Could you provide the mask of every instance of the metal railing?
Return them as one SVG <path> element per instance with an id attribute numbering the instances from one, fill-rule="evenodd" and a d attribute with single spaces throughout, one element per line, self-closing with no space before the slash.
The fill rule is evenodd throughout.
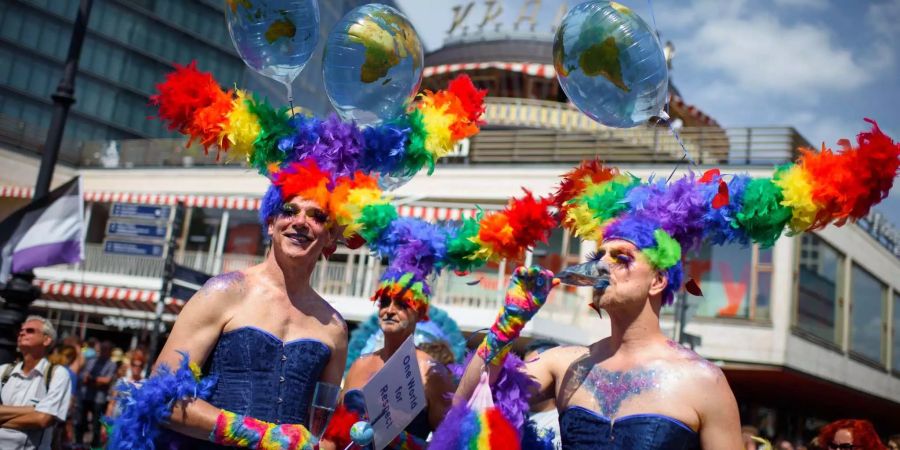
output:
<path id="1" fill-rule="evenodd" d="M 446 159 L 447 164 L 572 163 L 596 157 L 610 163 L 671 163 L 681 159 L 684 153 L 674 136 L 664 127 L 607 128 L 591 120 L 568 104 L 548 101 L 508 98 L 488 98 L 485 119 L 489 126 L 471 139 L 467 157 Z M 798 147 L 810 147 L 809 143 L 794 129 L 789 127 L 759 127 L 745 128 L 687 127 L 677 130 L 691 159 L 698 164 L 768 165 L 789 162 L 796 158 Z M 187 167 L 220 165 L 243 166 L 244 162 L 225 153 L 220 158 L 206 154 L 200 145 L 185 146 L 186 142 L 183 138 L 69 142 L 63 144 L 63 161 L 81 167 L 102 168 Z M 21 150 L 40 153 L 44 134 L 22 122 L 0 117 L 0 142 Z"/>
<path id="2" fill-rule="evenodd" d="M 342 296 L 368 298 L 376 289 L 382 271 L 379 260 L 358 252 L 347 254 L 346 262 L 323 261 L 318 264 L 310 280 L 314 287 L 323 296 Z M 497 288 L 506 286 L 508 278 L 498 279 L 496 272 L 479 274 L 480 283 L 471 285 L 470 281 L 446 272 L 432 282 L 433 304 L 483 310 L 494 314 L 502 305 L 502 291 Z M 100 274 L 161 279 L 164 261 L 160 258 L 110 254 L 103 251 L 103 246 L 99 244 L 86 244 L 84 261 L 77 264 L 56 266 L 57 269 L 66 269 L 79 273 L 88 272 Z M 176 252 L 176 262 L 214 275 L 225 272 L 243 269 L 261 262 L 264 257 L 255 255 L 223 254 L 220 260 L 206 252 Z M 584 303 L 575 294 L 558 289 L 547 305 L 548 315 L 560 313 L 565 319 L 574 308 Z"/>

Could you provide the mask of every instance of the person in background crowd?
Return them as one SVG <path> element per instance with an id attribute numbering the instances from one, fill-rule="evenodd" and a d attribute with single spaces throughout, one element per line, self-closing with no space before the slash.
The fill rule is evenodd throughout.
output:
<path id="1" fill-rule="evenodd" d="M 56 337 L 56 331 L 49 321 L 39 316 L 28 316 L 22 326 L 17 337 L 17 346 L 22 355 L 22 362 L 0 366 L 0 444 L 0 449 L 9 450 L 50 450 L 57 421 L 65 421 L 71 399 L 71 381 L 64 367 L 51 363 L 46 357 Z"/>
<path id="2" fill-rule="evenodd" d="M 52 363 L 60 366 L 66 369 L 70 378 L 72 398 L 69 403 L 67 417 L 65 423 L 61 426 L 56 428 L 53 443 L 53 449 L 56 450 L 68 446 L 74 443 L 74 433 L 73 422 L 74 408 L 78 383 L 78 375 L 71 369 L 71 365 L 75 363 L 80 354 L 78 348 L 67 344 L 63 343 L 56 346 L 48 359 Z"/>
<path id="3" fill-rule="evenodd" d="M 887 445 L 890 450 L 900 450 L 900 434 L 895 434 L 889 437 Z"/>
<path id="4" fill-rule="evenodd" d="M 558 450 L 561 448 L 561 441 L 559 425 L 559 412 L 557 408 L 555 398 L 548 398 L 545 400 L 531 405 L 531 412 L 530 419 L 534 424 L 539 435 L 549 432 L 554 433 L 553 445 Z M 525 347 L 522 360 L 527 363 L 538 360 L 544 351 L 560 346 L 557 343 L 546 340 L 534 340 Z"/>
<path id="5" fill-rule="evenodd" d="M 108 400 L 108 393 L 114 379 L 117 368 L 116 363 L 111 359 L 113 347 L 111 342 L 103 341 L 96 357 L 87 361 L 80 375 L 82 384 L 81 393 L 82 397 L 81 404 L 82 408 L 81 421 L 77 430 L 76 438 L 79 444 L 84 442 L 84 435 L 88 422 L 88 416 L 90 413 L 91 447 L 99 447 L 101 443 L 101 419 L 106 409 L 106 404 Z"/>
<path id="6" fill-rule="evenodd" d="M 868 420 L 848 419 L 841 419 L 828 424 L 822 427 L 817 438 L 819 444 L 823 450 L 886 450 L 887 448 L 881 441 L 873 425 Z"/>

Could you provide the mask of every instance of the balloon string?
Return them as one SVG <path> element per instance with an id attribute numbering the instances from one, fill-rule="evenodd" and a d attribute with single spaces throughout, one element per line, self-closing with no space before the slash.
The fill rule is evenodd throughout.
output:
<path id="1" fill-rule="evenodd" d="M 657 124 L 664 123 L 668 128 L 670 132 L 677 141 L 683 152 L 681 159 L 676 164 L 672 172 L 667 179 L 667 182 L 669 182 L 682 162 L 686 160 L 690 163 L 691 166 L 697 166 L 696 162 L 691 157 L 684 143 L 670 121 L 668 115 L 662 110 L 661 116 L 657 118 Z"/>

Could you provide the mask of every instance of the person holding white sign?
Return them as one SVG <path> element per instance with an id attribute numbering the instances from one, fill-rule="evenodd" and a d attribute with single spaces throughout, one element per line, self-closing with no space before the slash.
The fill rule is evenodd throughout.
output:
<path id="1" fill-rule="evenodd" d="M 364 387 L 374 375 L 380 371 L 406 340 L 415 333 L 417 322 L 427 321 L 430 292 L 424 276 L 413 271 L 401 272 L 393 265 L 384 275 L 378 289 L 372 298 L 376 303 L 380 328 L 384 335 L 384 347 L 371 354 L 362 356 L 353 363 L 346 376 L 344 384 L 345 403 L 357 403 L 354 391 Z M 400 448 L 403 442 L 407 445 L 423 444 L 433 430 L 439 425 L 450 406 L 451 398 L 456 386 L 448 369 L 425 352 L 417 349 L 416 358 L 424 386 L 426 407 L 387 448 Z M 323 441 L 322 449 L 331 448 L 328 441 Z"/>

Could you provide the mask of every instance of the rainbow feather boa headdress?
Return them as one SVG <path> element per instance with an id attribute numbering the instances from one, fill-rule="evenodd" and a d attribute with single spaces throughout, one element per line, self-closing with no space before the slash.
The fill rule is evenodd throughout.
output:
<path id="1" fill-rule="evenodd" d="M 265 196 L 260 215 L 263 223 L 276 213 L 283 202 L 296 195 L 320 201 L 340 224 L 348 227 L 347 237 L 356 229 L 352 225 L 365 205 L 385 203 L 377 182 L 380 177 L 409 178 L 426 166 L 430 175 L 437 160 L 450 152 L 458 141 L 478 133 L 486 91 L 476 89 L 468 77 L 460 76 L 450 82 L 447 90 L 435 92 L 424 91 L 406 114 L 375 126 L 359 129 L 355 123 L 343 122 L 335 116 L 322 120 L 297 114 L 288 114 L 287 108 L 276 109 L 242 90 L 224 91 L 209 73 L 201 72 L 193 64 L 179 67 L 157 86 L 158 93 L 150 98 L 158 106 L 159 118 L 168 123 L 169 128 L 188 135 L 191 142 L 198 141 L 208 150 L 215 147 L 218 159 L 221 153 L 246 160 L 262 174 L 270 178 L 272 184 Z"/>
<path id="2" fill-rule="evenodd" d="M 844 151 L 834 152 L 824 147 L 820 152 L 802 148 L 798 162 L 778 167 L 771 178 L 751 178 L 746 175 L 724 175 L 714 168 L 697 177 L 692 173 L 671 183 L 661 180 L 642 183 L 635 177 L 593 161 L 585 162 L 565 175 L 554 199 L 564 225 L 575 235 L 584 239 L 598 241 L 623 239 L 634 243 L 657 269 L 668 271 L 669 285 L 663 295 L 664 302 L 669 304 L 680 287 L 682 251 L 698 248 L 703 241 L 715 245 L 734 243 L 745 245 L 753 243 L 769 248 L 786 231 L 791 234 L 820 229 L 831 223 L 839 225 L 865 216 L 871 207 L 887 196 L 900 165 L 900 146 L 880 130 L 874 121 L 867 119 L 873 130 L 858 134 L 856 148 L 846 140 L 839 142 Z"/>

